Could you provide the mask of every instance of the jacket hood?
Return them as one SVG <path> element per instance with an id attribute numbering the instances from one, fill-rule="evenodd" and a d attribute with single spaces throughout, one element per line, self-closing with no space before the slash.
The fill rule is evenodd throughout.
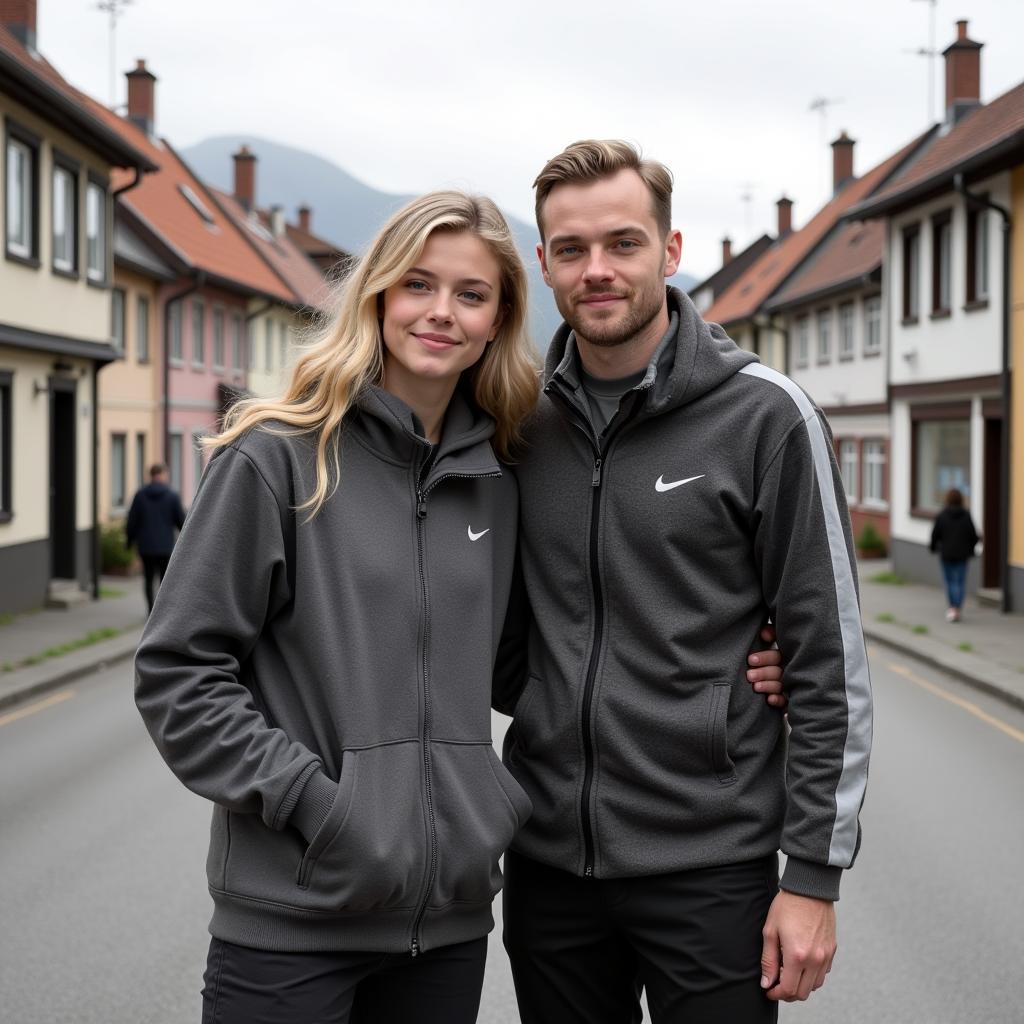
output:
<path id="1" fill-rule="evenodd" d="M 455 472 L 471 474 L 499 471 L 499 467 L 489 442 L 495 431 L 495 422 L 464 394 L 464 389 L 460 386 L 453 394 L 444 419 L 441 440 L 437 446 L 431 478 L 437 477 L 439 465 L 444 462 L 444 474 Z M 357 400 L 359 430 L 369 447 L 385 458 L 408 462 L 429 451 L 430 445 L 418 416 L 400 399 L 375 384 L 367 389 Z"/>
<path id="2" fill-rule="evenodd" d="M 170 488 L 166 483 L 158 481 L 152 481 L 142 489 L 142 493 L 147 499 L 155 501 L 160 500 L 167 494 Z"/>
<path id="3" fill-rule="evenodd" d="M 655 353 L 639 387 L 647 390 L 642 415 L 656 415 L 687 404 L 712 390 L 750 363 L 759 361 L 756 355 L 738 347 L 719 324 L 705 322 L 687 295 L 672 285 L 666 288 L 670 327 Z M 564 322 L 555 335 L 546 357 L 545 376 L 547 381 L 560 377 L 578 387 L 578 356 L 575 335 L 571 327 Z"/>

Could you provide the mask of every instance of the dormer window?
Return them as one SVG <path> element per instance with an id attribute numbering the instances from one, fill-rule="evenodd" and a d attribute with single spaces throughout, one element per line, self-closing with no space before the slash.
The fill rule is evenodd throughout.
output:
<path id="1" fill-rule="evenodd" d="M 183 184 L 179 184 L 178 189 L 181 194 L 189 203 L 195 211 L 208 226 L 215 226 L 215 219 L 209 209 L 191 187 Z"/>

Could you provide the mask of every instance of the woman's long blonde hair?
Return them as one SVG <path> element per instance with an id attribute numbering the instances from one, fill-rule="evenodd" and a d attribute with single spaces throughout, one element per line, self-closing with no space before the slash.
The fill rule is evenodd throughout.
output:
<path id="1" fill-rule="evenodd" d="M 276 420 L 292 432 L 318 433 L 316 453 L 316 488 L 297 509 L 315 516 L 338 484 L 340 470 L 338 452 L 339 427 L 363 389 L 383 380 L 384 353 L 378 309 L 379 299 L 418 259 L 430 235 L 435 231 L 470 232 L 483 241 L 499 263 L 502 320 L 494 338 L 477 364 L 465 371 L 478 406 L 497 421 L 493 443 L 499 458 L 510 460 L 519 441 L 522 420 L 536 405 L 539 387 L 539 362 L 527 334 L 527 287 L 524 267 L 505 218 L 490 199 L 454 191 L 434 191 L 410 202 L 391 217 L 341 285 L 334 314 L 297 358 L 284 394 L 278 399 L 251 399 L 238 402 L 228 413 L 221 433 L 204 441 L 208 448 L 218 449 L 233 443 L 250 430 Z"/>

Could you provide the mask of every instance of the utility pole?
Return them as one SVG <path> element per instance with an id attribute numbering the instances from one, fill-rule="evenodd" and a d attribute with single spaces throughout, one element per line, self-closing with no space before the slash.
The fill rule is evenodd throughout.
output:
<path id="1" fill-rule="evenodd" d="M 96 4 L 97 9 L 109 15 L 109 104 L 111 108 L 115 107 L 116 97 L 115 93 L 116 71 L 116 33 L 117 21 L 124 11 L 135 0 L 100 0 Z"/>

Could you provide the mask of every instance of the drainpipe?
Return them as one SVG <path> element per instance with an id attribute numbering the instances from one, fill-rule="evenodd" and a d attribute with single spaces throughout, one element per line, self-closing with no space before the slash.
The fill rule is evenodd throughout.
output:
<path id="1" fill-rule="evenodd" d="M 195 270 L 192 283 L 170 297 L 165 301 L 164 312 L 163 375 L 163 449 L 161 462 L 168 465 L 170 432 L 170 312 L 172 303 L 181 301 L 201 288 L 205 283 L 206 276 L 204 271 Z M 182 319 L 182 328 L 184 331 L 184 319 Z"/>
<path id="2" fill-rule="evenodd" d="M 94 360 L 91 384 L 92 428 L 92 518 L 91 571 L 93 599 L 98 601 L 100 597 L 99 573 L 100 567 L 100 533 L 98 519 L 98 476 L 99 440 L 98 375 L 101 367 Z"/>
<path id="3" fill-rule="evenodd" d="M 954 175 L 954 189 L 963 196 L 969 205 L 993 210 L 1001 216 L 1003 236 L 1002 313 L 1002 350 L 1001 383 L 1003 411 L 1001 431 L 1001 472 L 1004 492 L 1000 510 L 999 542 L 1001 546 L 1000 570 L 1001 610 L 1005 613 L 1012 611 L 1010 591 L 1009 555 L 1010 445 L 1011 440 L 1010 341 L 1010 275 L 1012 218 L 1006 208 L 988 199 L 968 191 L 965 185 L 962 172 Z"/>

